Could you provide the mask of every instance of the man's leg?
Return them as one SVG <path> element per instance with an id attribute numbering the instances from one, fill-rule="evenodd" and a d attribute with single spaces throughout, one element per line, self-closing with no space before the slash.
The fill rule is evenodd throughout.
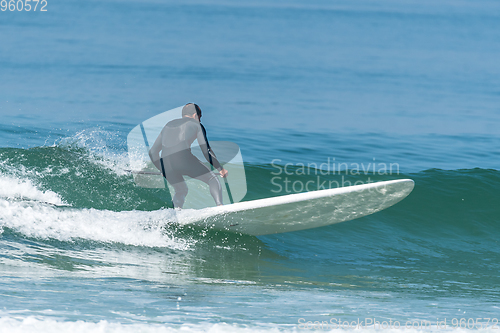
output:
<path id="1" fill-rule="evenodd" d="M 174 187 L 175 193 L 173 199 L 173 204 L 174 208 L 182 208 L 186 197 L 188 192 L 188 188 L 185 182 L 186 181 L 184 181 L 176 183 L 171 185 Z"/>
<path id="2" fill-rule="evenodd" d="M 210 171 L 208 173 L 204 174 L 203 175 L 196 178 L 204 182 L 209 185 L 210 191 L 211 194 L 217 206 L 223 205 L 222 194 L 222 189 L 221 185 L 217 176 L 214 172 Z"/>
<path id="3" fill-rule="evenodd" d="M 222 187 L 216 174 L 208 169 L 206 166 L 196 159 L 196 163 L 193 163 L 188 166 L 183 173 L 189 176 L 189 177 L 197 179 L 204 182 L 209 186 L 211 194 L 217 206 L 223 205 Z"/>
<path id="4" fill-rule="evenodd" d="M 185 201 L 185 197 L 187 196 L 188 192 L 188 188 L 183 177 L 181 173 L 173 170 L 170 164 L 168 159 L 162 159 L 162 166 L 164 169 L 164 176 L 167 180 L 174 188 L 175 193 L 173 199 L 172 198 L 174 208 L 182 208 Z"/>

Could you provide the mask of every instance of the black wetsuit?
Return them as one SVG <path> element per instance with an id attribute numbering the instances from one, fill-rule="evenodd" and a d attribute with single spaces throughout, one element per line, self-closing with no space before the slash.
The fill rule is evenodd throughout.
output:
<path id="1" fill-rule="evenodd" d="M 183 206 L 185 198 L 188 192 L 188 188 L 184 180 L 183 175 L 200 180 L 209 185 L 211 194 L 217 205 L 222 205 L 222 189 L 219 181 L 216 175 L 211 171 L 197 158 L 192 153 L 190 147 L 196 138 L 199 145 L 207 161 L 219 171 L 223 169 L 215 155 L 210 148 L 203 125 L 196 120 L 188 117 L 182 118 L 173 120 L 165 125 L 149 152 L 151 159 L 155 165 L 162 173 L 167 180 L 175 188 L 175 194 L 173 198 L 173 205 L 180 208 Z M 159 155 L 161 150 L 161 158 Z"/>

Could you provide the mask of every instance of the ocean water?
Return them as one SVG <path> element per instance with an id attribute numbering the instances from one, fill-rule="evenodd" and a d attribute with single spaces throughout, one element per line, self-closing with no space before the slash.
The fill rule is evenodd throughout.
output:
<path id="1" fill-rule="evenodd" d="M 0 332 L 285 332 L 345 330 L 464 331 L 471 329 L 495 332 L 500 326 L 500 210 L 499 206 L 500 40 L 500 3 L 486 0 L 400 1 L 207 1 L 107 0 L 103 1 L 47 0 L 46 12 L 0 11 Z M 412 178 L 416 187 L 409 197 L 393 207 L 370 216 L 326 227 L 276 235 L 255 237 L 171 224 L 172 213 L 161 189 L 138 188 L 128 172 L 127 135 L 139 122 L 188 102 L 199 103 L 210 140 L 227 140 L 239 144 L 245 164 L 248 192 L 244 201 L 301 191 L 300 185 L 317 177 L 347 185 L 357 182 Z M 274 178 L 286 166 L 289 174 Z"/>

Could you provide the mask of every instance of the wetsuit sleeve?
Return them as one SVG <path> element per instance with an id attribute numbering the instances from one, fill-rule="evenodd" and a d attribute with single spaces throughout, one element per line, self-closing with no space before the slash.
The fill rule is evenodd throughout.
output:
<path id="1" fill-rule="evenodd" d="M 207 161 L 219 171 L 221 171 L 222 167 L 217 159 L 208 142 L 206 135 L 206 131 L 203 125 L 201 123 L 200 125 L 201 129 L 198 133 L 197 138 L 198 143 Z"/>
<path id="2" fill-rule="evenodd" d="M 163 130 L 162 130 L 149 151 L 149 155 L 153 163 L 157 168 L 158 170 L 162 171 L 161 169 L 160 156 L 159 154 L 162 149 L 162 136 Z"/>

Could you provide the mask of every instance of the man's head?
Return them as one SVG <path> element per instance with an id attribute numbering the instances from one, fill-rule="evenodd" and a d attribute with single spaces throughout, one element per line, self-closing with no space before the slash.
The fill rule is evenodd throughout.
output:
<path id="1" fill-rule="evenodd" d="M 201 108 L 197 105 L 193 103 L 189 103 L 185 105 L 182 110 L 182 115 L 183 117 L 187 117 L 194 118 L 196 115 L 199 121 L 202 115 Z"/>

